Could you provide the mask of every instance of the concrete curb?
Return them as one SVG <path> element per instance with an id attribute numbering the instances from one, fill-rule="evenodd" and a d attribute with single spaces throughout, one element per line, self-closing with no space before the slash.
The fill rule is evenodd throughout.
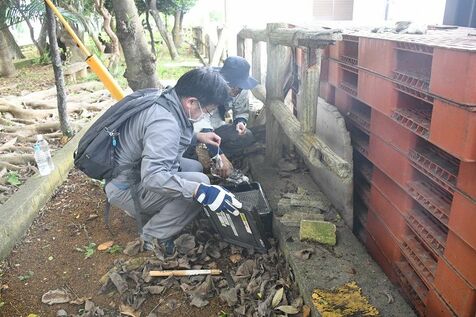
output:
<path id="1" fill-rule="evenodd" d="M 63 183 L 66 179 L 70 170 L 73 166 L 73 154 L 76 149 L 80 139 L 92 124 L 102 115 L 104 111 L 102 111 L 89 122 L 62 148 L 54 153 L 53 159 L 55 166 L 55 170 L 50 174 L 46 176 L 40 176 L 38 173 L 29 178 L 20 188 L 17 192 L 12 195 L 3 206 L 0 207 L 0 260 L 9 255 L 14 246 L 25 234 L 40 210 L 50 198 L 57 187 Z"/>

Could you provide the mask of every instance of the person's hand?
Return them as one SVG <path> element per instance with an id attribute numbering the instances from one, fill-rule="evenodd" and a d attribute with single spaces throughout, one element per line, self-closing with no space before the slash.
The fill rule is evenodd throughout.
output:
<path id="1" fill-rule="evenodd" d="M 195 200 L 201 204 L 210 208 L 210 210 L 219 212 L 220 211 L 226 211 L 238 217 L 239 213 L 237 209 L 242 207 L 242 203 L 237 200 L 234 195 L 222 187 L 215 185 L 209 185 L 201 183 L 198 187 L 194 196 Z"/>
<path id="2" fill-rule="evenodd" d="M 197 133 L 197 140 L 198 142 L 212 145 L 216 147 L 219 147 L 221 140 L 220 136 L 213 132 L 201 132 Z"/>
<path id="3" fill-rule="evenodd" d="M 240 121 L 236 125 L 236 130 L 240 136 L 241 135 L 242 135 L 246 133 L 246 125 L 245 123 Z"/>
<path id="4" fill-rule="evenodd" d="M 214 169 L 214 172 L 219 176 L 224 179 L 228 178 L 232 173 L 233 171 L 233 166 L 232 164 L 224 154 L 220 154 L 219 156 L 221 161 L 221 164 Z"/>

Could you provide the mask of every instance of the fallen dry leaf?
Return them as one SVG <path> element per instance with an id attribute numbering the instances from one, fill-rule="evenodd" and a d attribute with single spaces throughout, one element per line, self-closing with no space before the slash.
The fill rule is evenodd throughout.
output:
<path id="1" fill-rule="evenodd" d="M 165 291 L 165 286 L 156 285 L 154 286 L 149 286 L 145 288 L 150 294 L 155 294 L 157 295 L 163 293 L 164 289 Z"/>
<path id="2" fill-rule="evenodd" d="M 141 241 L 139 240 L 135 240 L 128 243 L 127 244 L 123 252 L 125 254 L 130 256 L 134 256 L 138 254 L 141 248 Z"/>
<path id="3" fill-rule="evenodd" d="M 128 285 L 124 278 L 118 273 L 116 272 L 112 272 L 109 276 L 109 277 L 111 281 L 115 286 L 120 294 L 122 294 L 128 289 Z"/>
<path id="4" fill-rule="evenodd" d="M 104 251 L 108 249 L 113 246 L 114 242 L 114 241 L 110 240 L 112 241 L 108 241 L 100 244 L 97 248 L 98 251 Z"/>
<path id="5" fill-rule="evenodd" d="M 142 312 L 138 311 L 135 310 L 131 307 L 127 305 L 121 304 L 120 307 L 120 313 L 127 316 L 134 317 L 140 317 L 141 313 Z"/>
<path id="6" fill-rule="evenodd" d="M 272 300 L 271 306 L 274 308 L 280 303 L 283 297 L 284 293 L 284 289 L 285 288 L 281 287 L 276 292 Z"/>
<path id="7" fill-rule="evenodd" d="M 95 219 L 99 217 L 97 214 L 90 214 L 88 218 L 87 220 L 86 218 L 86 221 L 90 221 Z"/>
<path id="8" fill-rule="evenodd" d="M 256 265 L 255 261 L 250 259 L 251 260 L 247 260 L 241 264 L 238 268 L 236 272 L 236 276 L 249 277 L 253 274 L 253 270 L 255 269 Z"/>
<path id="9" fill-rule="evenodd" d="M 303 309 L 302 316 L 305 317 L 310 317 L 310 314 L 311 310 L 309 306 L 305 305 L 304 304 Z"/>
<path id="10" fill-rule="evenodd" d="M 288 305 L 282 305 L 284 306 L 280 306 L 276 307 L 276 309 L 281 311 L 287 314 L 295 314 L 299 313 L 299 309 L 296 308 L 292 306 Z"/>
<path id="11" fill-rule="evenodd" d="M 240 254 L 232 254 L 231 256 L 230 254 L 230 258 L 229 256 L 231 262 L 234 263 L 234 264 L 239 262 L 242 258 Z"/>
<path id="12" fill-rule="evenodd" d="M 70 296 L 67 291 L 61 289 L 57 289 L 55 290 L 51 290 L 46 293 L 42 295 L 42 297 L 41 301 L 46 304 L 50 305 L 67 303 L 71 300 Z"/>
<path id="13" fill-rule="evenodd" d="M 188 234 L 183 234 L 173 241 L 177 250 L 180 254 L 186 254 L 195 248 L 196 244 L 194 235 Z"/>
<path id="14" fill-rule="evenodd" d="M 75 305 L 83 305 L 87 300 L 91 300 L 93 298 L 89 297 L 81 297 L 74 300 L 72 300 L 68 303 Z"/>
<path id="15" fill-rule="evenodd" d="M 308 249 L 304 249 L 294 252 L 294 256 L 300 259 L 305 260 L 309 259 L 314 252 L 315 252 L 313 248 L 306 248 Z"/>
<path id="16" fill-rule="evenodd" d="M 219 296 L 219 297 L 222 301 L 226 302 L 229 307 L 232 307 L 238 303 L 238 297 L 237 288 L 230 288 L 232 289 L 228 289 L 222 290 Z"/>

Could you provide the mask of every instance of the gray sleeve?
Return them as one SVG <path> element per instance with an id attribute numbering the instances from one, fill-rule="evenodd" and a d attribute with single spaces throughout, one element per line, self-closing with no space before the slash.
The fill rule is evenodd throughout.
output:
<path id="1" fill-rule="evenodd" d="M 173 172 L 177 159 L 180 143 L 180 138 L 181 132 L 178 124 L 170 114 L 162 112 L 161 116 L 148 120 L 145 126 L 145 131 L 143 141 L 143 148 L 141 166 L 141 177 L 143 186 L 148 190 L 174 197 L 182 196 L 186 198 L 191 198 L 199 183 L 186 180 Z"/>
<path id="2" fill-rule="evenodd" d="M 244 90 L 232 101 L 233 119 L 235 120 L 238 118 L 242 118 L 248 121 L 249 117 L 249 90 Z"/>

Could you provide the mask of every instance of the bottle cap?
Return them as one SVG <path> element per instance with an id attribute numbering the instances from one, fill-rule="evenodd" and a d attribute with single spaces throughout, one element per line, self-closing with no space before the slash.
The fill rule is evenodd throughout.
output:
<path id="1" fill-rule="evenodd" d="M 44 140 L 44 139 L 42 134 L 40 134 L 36 135 L 37 142 L 38 141 Z"/>

